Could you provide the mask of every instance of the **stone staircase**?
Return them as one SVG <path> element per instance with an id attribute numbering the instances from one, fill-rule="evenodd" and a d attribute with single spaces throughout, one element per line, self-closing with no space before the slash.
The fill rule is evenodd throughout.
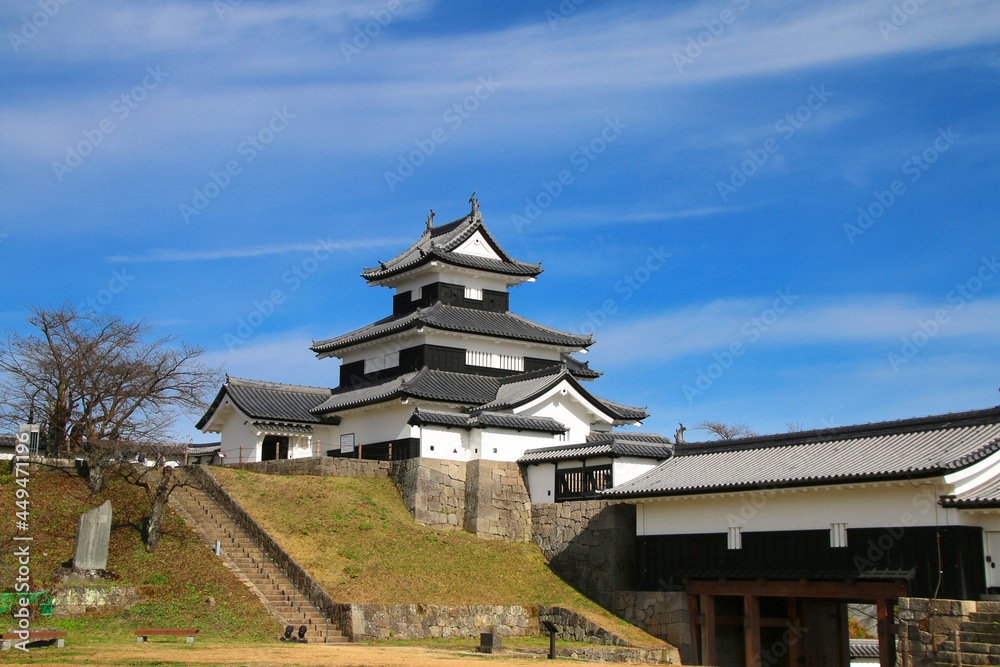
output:
<path id="1" fill-rule="evenodd" d="M 962 622 L 958 632 L 959 637 L 960 651 L 956 651 L 956 641 L 953 637 L 939 645 L 935 664 L 952 666 L 957 665 L 1000 665 L 1000 613 L 973 612 L 969 614 L 969 621 Z"/>
<path id="2" fill-rule="evenodd" d="M 306 638 L 312 643 L 342 643 L 348 641 L 338 629 L 306 599 L 218 505 L 203 490 L 190 486 L 177 487 L 171 494 L 170 501 L 179 514 L 194 527 L 213 550 L 217 539 L 221 542 L 222 557 L 238 574 L 243 582 L 256 593 L 267 609 L 284 624 L 295 626 L 296 632 L 301 625 L 307 626 Z"/>

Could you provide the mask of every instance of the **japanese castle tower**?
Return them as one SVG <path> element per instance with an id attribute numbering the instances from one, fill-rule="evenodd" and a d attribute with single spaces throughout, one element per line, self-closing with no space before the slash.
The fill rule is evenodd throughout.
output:
<path id="1" fill-rule="evenodd" d="M 419 240 L 397 256 L 361 273 L 368 285 L 393 288 L 392 314 L 370 325 L 336 337 L 314 342 L 311 348 L 320 360 L 334 356 L 341 360 L 339 386 L 330 389 L 229 378 L 197 426 L 204 431 L 219 433 L 226 463 L 317 456 L 341 456 L 388 460 L 421 457 L 469 462 L 477 459 L 516 462 L 529 450 L 551 448 L 568 449 L 577 444 L 609 440 L 613 426 L 638 424 L 647 417 L 645 409 L 617 404 L 593 394 L 588 387 L 600 374 L 572 355 L 593 345 L 593 338 L 560 331 L 516 315 L 509 308 L 509 288 L 535 279 L 542 271 L 539 264 L 524 263 L 509 256 L 486 229 L 474 197 L 469 215 L 435 227 L 432 213 Z"/>

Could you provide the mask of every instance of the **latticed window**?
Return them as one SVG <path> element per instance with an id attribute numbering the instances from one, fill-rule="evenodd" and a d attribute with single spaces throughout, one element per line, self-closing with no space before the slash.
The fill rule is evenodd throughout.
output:
<path id="1" fill-rule="evenodd" d="M 610 464 L 599 466 L 556 470 L 556 502 L 595 497 L 597 491 L 613 487 L 612 474 L 612 466 Z"/>
<path id="2" fill-rule="evenodd" d="M 520 356 L 502 354 L 472 350 L 466 350 L 466 363 L 467 365 L 523 372 L 524 368 L 524 358 Z"/>

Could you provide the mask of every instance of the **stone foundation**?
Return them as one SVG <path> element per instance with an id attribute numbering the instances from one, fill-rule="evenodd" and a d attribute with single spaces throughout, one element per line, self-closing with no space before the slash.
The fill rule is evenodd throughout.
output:
<path id="1" fill-rule="evenodd" d="M 234 469 L 267 474 L 292 475 L 333 476 L 363 478 L 389 478 L 390 462 L 382 461 L 328 457 L 309 457 L 304 458 L 276 460 L 259 462 L 227 464 L 223 467 Z"/>
<path id="2" fill-rule="evenodd" d="M 415 458 L 392 463 L 389 474 L 399 490 L 406 506 L 418 524 L 445 530 L 460 530 L 463 526 L 466 502 L 466 463 L 433 459 Z"/>
<path id="3" fill-rule="evenodd" d="M 899 626 L 898 657 L 901 664 L 917 667 L 945 664 L 983 665 L 1000 663 L 1000 602 L 957 600 L 935 600 L 919 598 L 901 598 L 898 603 L 897 616 Z"/>
<path id="4" fill-rule="evenodd" d="M 560 577 L 606 608 L 610 608 L 617 592 L 631 590 L 635 531 L 635 507 L 627 504 L 610 504 L 606 501 L 575 501 L 555 504 L 540 504 L 532 506 L 532 538 L 549 560 L 552 568 Z"/>
<path id="5" fill-rule="evenodd" d="M 504 637 L 533 636 L 539 633 L 538 613 L 534 609 L 516 606 L 476 605 L 461 606 L 352 604 L 343 606 L 341 612 L 348 620 L 350 641 L 398 639 L 453 638 L 478 638 L 481 632 L 492 631 Z"/>
<path id="6" fill-rule="evenodd" d="M 66 586 L 57 591 L 53 597 L 53 616 L 57 618 L 72 617 L 90 613 L 117 611 L 129 608 L 145 600 L 150 591 L 151 587 L 142 587 L 87 585 Z"/>
<path id="7" fill-rule="evenodd" d="M 692 642 L 690 620 L 687 594 L 683 592 L 669 591 L 648 592 L 644 591 L 623 591 L 615 594 L 608 609 L 626 621 L 667 642 L 677 649 L 677 657 L 671 661 L 691 665 L 696 657 Z"/>
<path id="8" fill-rule="evenodd" d="M 518 463 L 484 460 L 476 460 L 467 463 L 465 493 L 464 530 L 482 538 L 526 542 L 530 541 L 532 520 L 530 498 Z"/>

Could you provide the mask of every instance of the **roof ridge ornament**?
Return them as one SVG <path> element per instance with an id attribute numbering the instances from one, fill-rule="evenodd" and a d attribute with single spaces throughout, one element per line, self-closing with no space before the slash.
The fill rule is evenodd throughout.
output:
<path id="1" fill-rule="evenodd" d="M 430 212 L 426 221 L 426 229 L 429 231 L 434 228 L 434 222 L 435 213 L 433 209 L 430 209 Z"/>
<path id="2" fill-rule="evenodd" d="M 471 209 L 470 216 L 475 220 L 481 220 L 481 215 L 479 212 L 479 204 L 476 198 L 476 192 L 473 192 L 470 197 L 469 201 L 471 205 Z"/>

